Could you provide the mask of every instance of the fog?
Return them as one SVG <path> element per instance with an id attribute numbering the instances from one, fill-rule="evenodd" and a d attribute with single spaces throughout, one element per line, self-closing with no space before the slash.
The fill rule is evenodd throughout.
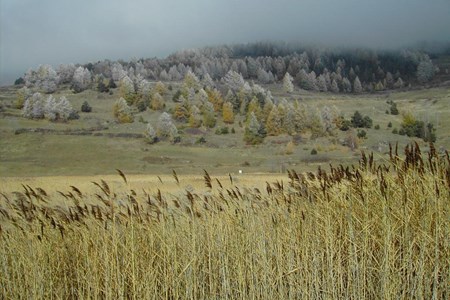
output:
<path id="1" fill-rule="evenodd" d="M 378 0 L 233 0 L 167 0 L 163 1 L 147 0 L 131 0 L 127 1 L 111 0 L 0 0 L 0 84 L 10 84 L 29 68 L 36 68 L 39 64 L 82 63 L 106 59 L 129 59 L 135 57 L 162 57 L 181 49 L 224 44 L 269 41 L 301 42 L 307 44 L 318 43 L 329 46 L 357 46 L 381 49 L 403 47 L 422 41 L 450 41 L 450 0 Z"/>

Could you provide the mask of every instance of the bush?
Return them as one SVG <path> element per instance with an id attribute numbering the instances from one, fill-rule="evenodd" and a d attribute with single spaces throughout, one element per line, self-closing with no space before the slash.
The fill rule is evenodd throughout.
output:
<path id="1" fill-rule="evenodd" d="M 365 130 L 358 130 L 357 135 L 358 138 L 365 139 L 367 138 L 367 134 Z"/>
<path id="2" fill-rule="evenodd" d="M 391 105 L 390 109 L 390 113 L 393 115 L 398 115 L 399 113 L 396 103 L 392 102 Z"/>
<path id="3" fill-rule="evenodd" d="M 314 148 L 313 148 L 310 153 L 312 155 L 317 155 L 318 153 L 316 149 Z"/>
<path id="4" fill-rule="evenodd" d="M 229 132 L 229 128 L 225 126 L 226 127 L 220 127 L 216 129 L 215 134 L 219 135 L 224 134 L 228 134 Z"/>
<path id="5" fill-rule="evenodd" d="M 397 128 L 394 128 L 392 131 L 393 134 L 398 134 L 399 133 Z"/>
<path id="6" fill-rule="evenodd" d="M 81 107 L 81 111 L 87 113 L 91 112 L 92 111 L 92 107 L 89 105 L 87 101 L 84 101 Z"/>
<path id="7" fill-rule="evenodd" d="M 15 80 L 14 85 L 21 85 L 25 84 L 25 80 L 21 77 L 19 77 L 19 78 Z"/>
<path id="8" fill-rule="evenodd" d="M 392 122 L 389 122 L 387 126 L 389 128 L 393 127 L 392 126 Z"/>
<path id="9" fill-rule="evenodd" d="M 206 141 L 205 137 L 201 136 L 203 137 L 198 138 L 196 142 L 198 144 L 202 144 L 206 143 Z"/>
<path id="10" fill-rule="evenodd" d="M 380 129 L 380 125 L 378 124 L 376 125 L 375 125 L 374 129 L 379 130 Z"/>

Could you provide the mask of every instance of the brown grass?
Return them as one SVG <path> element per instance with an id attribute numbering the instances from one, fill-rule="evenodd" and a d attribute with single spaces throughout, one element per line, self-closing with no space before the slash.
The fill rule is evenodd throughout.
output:
<path id="1" fill-rule="evenodd" d="M 2 193 L 0 203 L 0 292 L 3 299 L 92 298 L 118 299 L 123 298 L 146 299 L 338 299 L 447 299 L 450 294 L 450 163 L 448 154 L 440 157 L 432 146 L 428 154 L 422 154 L 417 144 L 406 148 L 404 159 L 391 147 L 390 163 L 377 165 L 372 156 L 363 154 L 358 166 L 346 168 L 341 166 L 306 174 L 290 171 L 287 178 L 252 186 L 237 182 L 235 177 L 216 177 L 204 170 L 203 187 L 184 187 L 183 177 L 176 174 L 158 179 L 159 185 L 170 184 L 178 186 L 178 191 L 162 192 L 159 187 L 137 190 L 130 179 L 120 171 L 121 185 L 111 184 L 105 179 L 94 179 L 94 191 L 90 194 L 74 184 L 66 191 L 59 191 L 60 201 L 54 201 L 54 192 L 24 184 L 19 191 Z"/>

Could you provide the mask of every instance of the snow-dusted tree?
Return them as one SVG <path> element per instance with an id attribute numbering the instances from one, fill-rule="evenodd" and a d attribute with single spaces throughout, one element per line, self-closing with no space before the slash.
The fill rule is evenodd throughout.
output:
<path id="1" fill-rule="evenodd" d="M 131 104 L 134 102 L 135 94 L 135 90 L 133 81 L 131 80 L 129 76 L 126 75 L 120 80 L 119 85 L 120 96 L 127 101 L 127 103 Z"/>
<path id="2" fill-rule="evenodd" d="M 124 71 L 123 66 L 119 63 L 115 62 L 117 63 L 114 63 L 111 69 L 112 77 L 112 78 L 117 85 L 121 79 L 128 74 L 126 73 L 128 72 Z"/>
<path id="3" fill-rule="evenodd" d="M 248 123 L 245 129 L 244 140 L 249 144 L 258 144 L 262 142 L 265 135 L 265 134 L 262 129 L 263 129 L 257 118 L 253 112 L 250 116 Z"/>
<path id="4" fill-rule="evenodd" d="M 301 88 L 307 90 L 317 90 L 316 79 L 316 75 L 314 71 L 308 74 L 304 69 L 301 69 L 297 75 L 296 80 Z"/>
<path id="5" fill-rule="evenodd" d="M 59 78 L 55 70 L 49 65 L 40 65 L 36 71 L 28 71 L 25 76 L 26 85 L 30 87 L 30 86 L 34 86 L 41 90 L 45 93 L 52 93 L 56 91 L 58 82 L 59 82 Z"/>
<path id="6" fill-rule="evenodd" d="M 22 109 L 26 100 L 32 95 L 32 93 L 30 89 L 25 86 L 24 85 L 21 89 L 17 90 L 16 95 L 15 107 L 18 109 Z"/>
<path id="7" fill-rule="evenodd" d="M 67 98 L 63 96 L 56 100 L 51 94 L 47 99 L 44 108 L 44 117 L 51 121 L 67 121 L 70 117 L 73 111 L 73 107 L 67 99 Z"/>
<path id="8" fill-rule="evenodd" d="M 173 126 L 176 129 L 175 125 L 174 125 L 171 117 L 168 113 L 164 112 L 163 112 L 158 119 L 156 132 L 158 137 L 170 137 L 172 130 L 173 132 Z"/>
<path id="9" fill-rule="evenodd" d="M 135 120 L 132 114 L 131 109 L 128 105 L 125 99 L 121 97 L 121 98 L 117 100 L 114 104 L 113 109 L 113 114 L 115 118 L 120 122 L 118 123 L 131 123 Z"/>
<path id="10" fill-rule="evenodd" d="M 259 68 L 257 72 L 257 78 L 261 83 L 268 84 L 273 82 L 274 81 L 274 77 L 271 71 L 267 72 L 262 68 Z"/>
<path id="11" fill-rule="evenodd" d="M 159 79 L 163 81 L 170 81 L 171 79 L 171 77 L 169 75 L 166 70 L 162 70 L 159 75 Z"/>
<path id="12" fill-rule="evenodd" d="M 183 78 L 179 71 L 178 70 L 176 66 L 173 66 L 169 69 L 168 76 L 171 79 L 169 80 L 177 81 L 181 80 Z"/>
<path id="13" fill-rule="evenodd" d="M 43 97 L 40 93 L 34 93 L 31 97 L 27 98 L 24 104 L 22 112 L 24 117 L 28 118 L 39 119 L 43 118 L 45 110 L 44 111 L 45 101 Z"/>
<path id="14" fill-rule="evenodd" d="M 210 73 L 205 73 L 203 77 L 201 83 L 204 87 L 209 88 L 214 88 L 215 86 L 214 82 L 210 75 L 208 74 Z"/>
<path id="15" fill-rule="evenodd" d="M 386 75 L 386 84 L 387 88 L 392 88 L 394 87 L 394 83 L 395 83 L 393 75 L 389 72 L 387 72 Z"/>
<path id="16" fill-rule="evenodd" d="M 342 86 L 343 92 L 350 93 L 352 91 L 352 87 L 351 83 L 348 78 L 345 77 L 342 82 Z"/>
<path id="17" fill-rule="evenodd" d="M 435 68 L 431 60 L 428 56 L 425 56 L 425 59 L 420 62 L 417 67 L 417 78 L 420 83 L 425 83 L 431 80 L 434 76 L 435 72 Z"/>
<path id="18" fill-rule="evenodd" d="M 402 79 L 401 78 L 400 76 L 395 83 L 394 86 L 394 88 L 398 89 L 403 87 L 404 85 L 404 83 Z"/>
<path id="19" fill-rule="evenodd" d="M 284 91 L 288 93 L 292 93 L 294 91 L 293 78 L 287 71 L 283 78 L 283 87 Z"/>
<path id="20" fill-rule="evenodd" d="M 331 85 L 331 90 L 333 93 L 337 93 L 339 92 L 339 88 L 337 83 L 336 80 L 333 79 Z"/>
<path id="21" fill-rule="evenodd" d="M 92 81 L 91 74 L 89 70 L 80 66 L 75 71 L 73 75 L 72 83 L 72 87 L 76 93 L 80 92 L 88 88 Z"/>
<path id="22" fill-rule="evenodd" d="M 363 89 L 362 90 L 362 86 L 358 76 L 356 76 L 355 80 L 354 78 L 353 88 L 353 92 L 356 93 L 361 93 Z"/>
<path id="23" fill-rule="evenodd" d="M 145 139 L 146 139 L 148 143 L 152 144 L 157 142 L 158 140 L 158 138 L 155 130 L 151 124 L 149 123 L 148 123 L 145 131 L 144 132 Z"/>
<path id="24" fill-rule="evenodd" d="M 72 63 L 69 64 L 61 64 L 59 65 L 57 70 L 57 74 L 59 78 L 59 84 L 66 84 L 71 83 L 76 69 L 75 65 Z"/>
<path id="25" fill-rule="evenodd" d="M 245 88 L 244 87 L 246 83 L 241 74 L 238 73 L 230 70 L 222 79 L 224 83 L 230 90 L 235 92 L 243 88 Z"/>
<path id="26" fill-rule="evenodd" d="M 183 88 L 198 90 L 200 86 L 200 82 L 197 76 L 189 69 L 186 73 L 184 77 L 183 84 Z"/>
<path id="27" fill-rule="evenodd" d="M 326 106 L 324 106 L 321 111 L 321 120 L 324 132 L 328 133 L 329 134 L 333 134 L 333 130 L 336 128 L 335 121 L 336 117 L 333 112 L 333 111 L 330 107 Z"/>
<path id="28" fill-rule="evenodd" d="M 202 88 L 197 92 L 194 97 L 193 102 L 197 104 L 197 106 L 201 106 L 208 101 L 208 93 Z"/>
<path id="29" fill-rule="evenodd" d="M 322 73 L 317 79 L 317 89 L 322 92 L 327 92 L 328 90 L 326 80 L 324 75 Z"/>

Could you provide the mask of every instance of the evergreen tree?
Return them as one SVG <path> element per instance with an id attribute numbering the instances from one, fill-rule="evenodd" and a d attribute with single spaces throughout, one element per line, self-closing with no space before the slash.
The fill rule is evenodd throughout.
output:
<path id="1" fill-rule="evenodd" d="M 285 75 L 283 78 L 283 87 L 284 91 L 288 93 L 292 93 L 294 91 L 293 78 L 287 71 Z"/>
<path id="2" fill-rule="evenodd" d="M 353 91 L 355 93 L 361 93 L 362 91 L 362 86 L 358 76 L 356 76 L 355 80 L 354 78 Z"/>

